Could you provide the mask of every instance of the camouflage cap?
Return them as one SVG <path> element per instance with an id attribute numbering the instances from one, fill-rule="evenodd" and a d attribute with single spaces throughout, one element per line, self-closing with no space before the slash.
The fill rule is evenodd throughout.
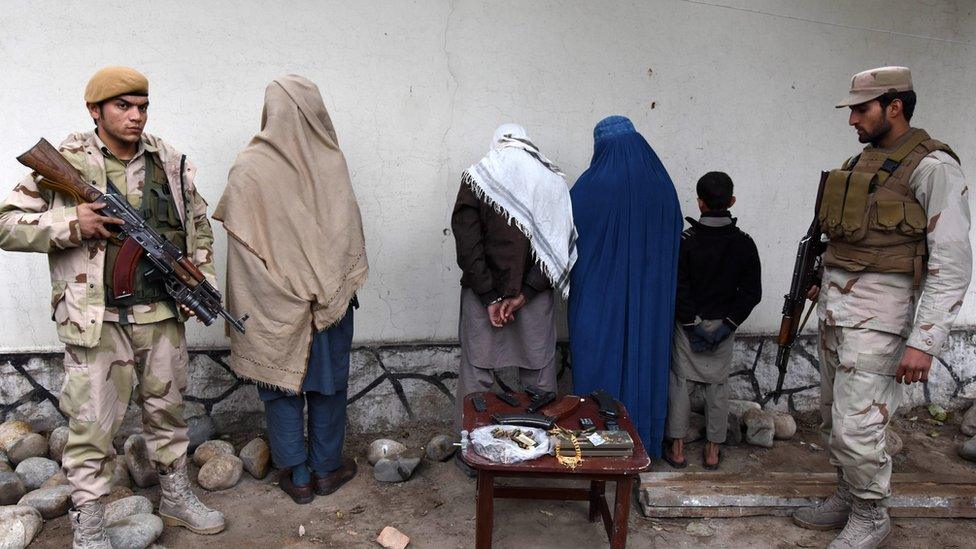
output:
<path id="1" fill-rule="evenodd" d="M 847 107 L 864 103 L 875 99 L 888 92 L 896 92 L 909 91 L 913 89 L 910 69 L 906 67 L 891 66 L 871 69 L 855 74 L 852 78 L 850 91 L 847 97 L 837 104 L 837 108 Z"/>
<path id="2" fill-rule="evenodd" d="M 148 80 L 144 75 L 132 68 L 120 66 L 111 66 L 100 69 L 92 76 L 87 85 L 84 98 L 87 103 L 98 103 L 108 99 L 122 95 L 148 95 L 149 87 Z"/>

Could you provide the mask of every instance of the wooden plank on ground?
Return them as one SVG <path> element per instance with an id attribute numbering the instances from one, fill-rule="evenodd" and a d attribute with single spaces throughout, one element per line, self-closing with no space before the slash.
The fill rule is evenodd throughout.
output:
<path id="1" fill-rule="evenodd" d="M 789 515 L 796 507 L 812 505 L 831 494 L 835 488 L 836 476 L 832 473 L 767 473 L 762 476 L 745 476 L 741 474 L 702 472 L 658 472 L 642 473 L 639 495 L 642 510 L 647 517 L 735 517 L 765 515 Z M 889 502 L 890 515 L 897 517 L 943 517 L 976 518 L 976 484 L 970 478 L 896 474 L 892 477 L 893 495 Z"/>

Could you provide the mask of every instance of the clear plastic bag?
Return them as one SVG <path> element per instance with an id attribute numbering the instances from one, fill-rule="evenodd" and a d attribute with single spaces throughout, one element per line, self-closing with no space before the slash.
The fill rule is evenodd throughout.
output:
<path id="1" fill-rule="evenodd" d="M 550 439 L 544 430 L 531 427 L 508 425 L 490 425 L 474 429 L 470 434 L 470 441 L 475 452 L 479 455 L 493 462 L 511 464 L 538 458 L 550 452 Z M 538 444 L 532 448 L 524 449 L 509 438 L 496 438 L 492 433 L 498 429 L 511 433 L 517 429 L 529 436 Z"/>

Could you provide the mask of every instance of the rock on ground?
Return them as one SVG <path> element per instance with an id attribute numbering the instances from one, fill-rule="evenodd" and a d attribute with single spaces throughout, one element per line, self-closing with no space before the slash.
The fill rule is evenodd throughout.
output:
<path id="1" fill-rule="evenodd" d="M 115 466 L 112 477 L 112 486 L 117 487 L 132 487 L 132 481 L 129 474 L 127 464 L 124 456 L 115 456 L 114 463 Z"/>
<path id="2" fill-rule="evenodd" d="M 198 483 L 204 488 L 211 491 L 223 490 L 235 486 L 240 479 L 243 471 L 243 463 L 241 459 L 234 455 L 221 454 L 211 459 L 200 469 L 198 476 Z"/>
<path id="3" fill-rule="evenodd" d="M 15 471 L 24 480 L 24 484 L 28 491 L 37 490 L 47 480 L 52 476 L 56 474 L 60 468 L 57 463 L 49 459 L 41 457 L 32 457 L 23 461 L 16 467 Z"/>
<path id="4" fill-rule="evenodd" d="M 161 534 L 163 530 L 163 521 L 158 517 L 151 514 L 138 514 L 121 519 L 105 529 L 113 548 L 144 549 L 150 546 Z"/>
<path id="5" fill-rule="evenodd" d="M 43 521 L 39 512 L 31 506 L 10 505 L 0 507 L 0 547 L 7 549 L 22 549 L 28 546 L 43 526 Z"/>
<path id="6" fill-rule="evenodd" d="M 143 488 L 149 487 L 159 483 L 158 474 L 156 469 L 150 460 L 149 456 L 149 452 L 144 438 L 138 434 L 134 434 L 129 437 L 124 444 L 124 450 L 125 460 L 128 472 L 136 486 Z"/>
<path id="7" fill-rule="evenodd" d="M 426 456 L 429 460 L 442 462 L 451 458 L 455 452 L 457 448 L 454 444 L 457 438 L 449 435 L 440 434 L 433 437 L 426 446 L 425 451 Z"/>
<path id="8" fill-rule="evenodd" d="M 7 452 L 10 461 L 15 465 L 31 457 L 45 457 L 48 453 L 48 446 L 47 441 L 43 435 L 35 433 L 29 433 L 11 444 Z"/>
<path id="9" fill-rule="evenodd" d="M 66 485 L 62 485 L 49 488 L 42 488 L 27 493 L 18 503 L 18 505 L 34 507 L 41 515 L 46 520 L 62 516 L 67 513 L 70 501 L 71 487 Z"/>
<path id="10" fill-rule="evenodd" d="M 969 461 L 976 462 L 976 436 L 973 437 L 959 447 L 958 452 L 961 457 Z"/>
<path id="11" fill-rule="evenodd" d="M 26 494 L 27 490 L 21 477 L 17 474 L 13 472 L 0 472 L 0 505 L 14 505 Z"/>
<path id="12" fill-rule="evenodd" d="M 10 464 L 7 455 L 4 451 L 0 450 L 0 472 L 11 472 L 13 469 Z"/>
<path id="13" fill-rule="evenodd" d="M 59 426 L 52 431 L 48 439 L 49 452 L 48 456 L 55 461 L 61 462 L 64 448 L 67 442 L 68 436 L 70 431 L 67 426 Z"/>
<path id="14" fill-rule="evenodd" d="M 885 431 L 886 439 L 885 450 L 888 455 L 892 457 L 899 454 L 902 450 L 904 445 L 902 437 L 896 432 L 890 428 Z"/>
<path id="15" fill-rule="evenodd" d="M 53 475 L 42 484 L 40 488 L 48 488 L 52 487 L 68 485 L 69 482 L 63 470 L 59 470 L 55 475 Z"/>
<path id="16" fill-rule="evenodd" d="M 238 456 L 243 463 L 244 469 L 253 477 L 257 479 L 263 479 L 269 471 L 271 458 L 268 444 L 262 438 L 255 438 L 245 445 L 240 451 Z"/>
<path id="17" fill-rule="evenodd" d="M 21 420 L 11 420 L 0 424 L 0 450 L 7 452 L 12 444 L 24 436 L 34 431 L 31 425 Z"/>
<path id="18" fill-rule="evenodd" d="M 229 442 L 221 440 L 208 440 L 199 446 L 193 453 L 193 461 L 198 467 L 202 467 L 210 460 L 220 455 L 235 455 L 234 447 Z"/>
<path id="19" fill-rule="evenodd" d="M 961 426 L 961 429 L 964 434 L 968 436 L 976 436 L 976 403 L 972 404 L 963 415 Z"/>
<path id="20" fill-rule="evenodd" d="M 388 439 L 377 439 L 372 442 L 369 447 L 367 453 L 367 458 L 370 464 L 375 465 L 379 460 L 384 458 L 391 459 L 407 450 L 406 446 L 399 442 Z"/>
<path id="21" fill-rule="evenodd" d="M 153 514 L 153 506 L 149 499 L 138 495 L 133 495 L 108 503 L 105 508 L 105 525 L 111 525 L 125 518 L 140 514 Z"/>
<path id="22" fill-rule="evenodd" d="M 775 431 L 774 417 L 771 413 L 760 410 L 751 409 L 746 411 L 743 416 L 743 420 L 746 428 L 746 442 L 753 445 L 769 448 L 773 446 L 773 442 Z"/>
<path id="23" fill-rule="evenodd" d="M 387 549 L 405 549 L 410 542 L 410 538 L 392 526 L 386 526 L 380 533 L 376 540 L 379 545 Z"/>
<path id="24" fill-rule="evenodd" d="M 688 422 L 688 429 L 684 438 L 685 444 L 695 442 L 705 437 L 706 433 L 706 420 L 704 415 L 692 412 L 691 411 Z"/>
<path id="25" fill-rule="evenodd" d="M 401 454 L 391 459 L 383 458 L 376 462 L 373 468 L 373 474 L 375 479 L 382 482 L 402 482 L 409 479 L 420 462 L 421 458 Z"/>
<path id="26" fill-rule="evenodd" d="M 743 441 L 743 428 L 740 417 L 734 415 L 730 412 L 728 416 L 726 444 L 731 446 L 740 445 Z"/>
<path id="27" fill-rule="evenodd" d="M 796 432 L 797 428 L 796 422 L 792 415 L 786 412 L 776 411 L 773 412 L 774 428 L 774 438 L 780 440 L 788 440 L 792 439 Z"/>

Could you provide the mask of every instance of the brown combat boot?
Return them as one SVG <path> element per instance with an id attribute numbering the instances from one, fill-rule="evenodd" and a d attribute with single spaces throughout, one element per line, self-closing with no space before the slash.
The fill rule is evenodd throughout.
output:
<path id="1" fill-rule="evenodd" d="M 315 494 L 321 496 L 326 496 L 336 491 L 343 485 L 355 477 L 357 472 L 357 466 L 354 460 L 349 458 L 343 457 L 339 469 L 320 477 L 312 473 L 312 482 Z"/>

